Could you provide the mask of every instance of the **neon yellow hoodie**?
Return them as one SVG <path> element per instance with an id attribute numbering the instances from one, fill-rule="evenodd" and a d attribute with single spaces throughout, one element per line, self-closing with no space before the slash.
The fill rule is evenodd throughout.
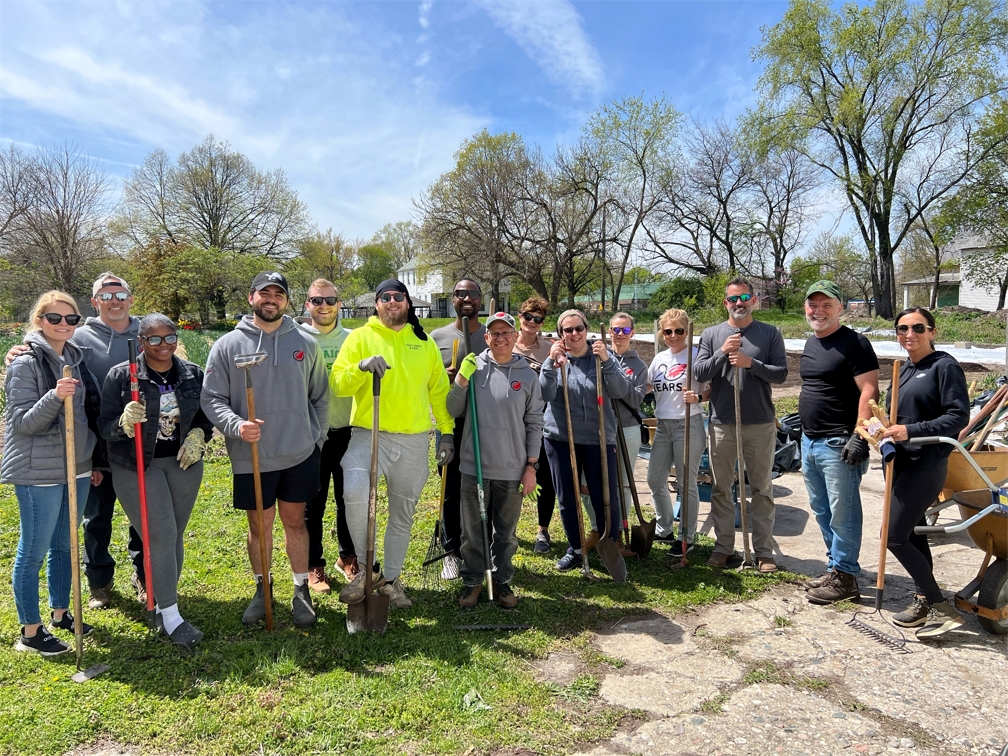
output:
<path id="1" fill-rule="evenodd" d="M 381 381 L 380 414 L 379 430 L 393 433 L 414 434 L 430 431 L 430 415 L 432 411 L 437 428 L 443 433 L 453 433 L 454 419 L 447 413 L 446 400 L 450 386 L 437 344 L 433 340 L 421 341 L 409 325 L 397 331 L 382 324 L 377 316 L 371 316 L 365 325 L 352 331 L 347 337 L 331 370 L 329 380 L 331 391 L 338 396 L 353 396 L 353 406 L 350 424 L 355 427 L 371 429 L 373 402 L 372 374 L 359 370 L 358 363 L 363 359 L 378 355 L 383 356 L 390 367 Z"/>

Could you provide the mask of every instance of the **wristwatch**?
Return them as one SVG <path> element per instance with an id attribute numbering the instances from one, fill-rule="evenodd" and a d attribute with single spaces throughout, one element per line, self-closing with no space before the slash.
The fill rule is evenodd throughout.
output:
<path id="1" fill-rule="evenodd" d="M 526 467 L 530 467 L 537 471 L 541 468 L 540 467 L 538 460 L 534 461 L 528 461 Z"/>

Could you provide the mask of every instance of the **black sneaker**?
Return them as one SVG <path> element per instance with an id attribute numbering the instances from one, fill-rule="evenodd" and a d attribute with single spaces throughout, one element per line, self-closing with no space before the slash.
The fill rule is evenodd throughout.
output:
<path id="1" fill-rule="evenodd" d="M 903 627 L 917 627 L 926 623 L 928 619 L 930 605 L 924 597 L 919 596 L 915 596 L 913 602 L 903 611 L 892 616 L 892 620 L 893 624 Z"/>
<path id="2" fill-rule="evenodd" d="M 33 637 L 25 637 L 23 627 L 21 630 L 20 639 L 15 646 L 15 651 L 37 653 L 44 657 L 56 656 L 70 651 L 72 647 L 51 635 L 44 626 L 40 626 Z"/>
<path id="3" fill-rule="evenodd" d="M 292 612 L 295 626 L 299 628 L 305 628 L 314 625 L 317 620 L 317 615 L 311 601 L 310 590 L 307 582 L 302 585 L 295 588 L 292 603 Z"/>
<path id="4" fill-rule="evenodd" d="M 556 563 L 556 569 L 562 572 L 573 570 L 581 564 L 581 555 L 576 553 L 571 547 L 568 547 L 566 554 Z"/>
<path id="5" fill-rule="evenodd" d="M 677 536 L 675 534 L 673 530 L 668 533 L 663 535 L 654 535 L 654 542 L 669 543 L 669 544 L 682 540 Z"/>
<path id="6" fill-rule="evenodd" d="M 66 611 L 59 622 L 55 621 L 53 613 L 51 613 L 51 621 L 50 625 L 54 629 L 64 630 L 72 633 L 75 632 L 74 618 L 70 611 Z M 92 626 L 82 621 L 83 635 L 88 636 L 93 630 Z"/>

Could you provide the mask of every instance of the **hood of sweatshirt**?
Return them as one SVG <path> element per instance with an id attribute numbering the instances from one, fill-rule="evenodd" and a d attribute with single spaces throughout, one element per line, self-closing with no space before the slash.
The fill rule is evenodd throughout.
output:
<path id="1" fill-rule="evenodd" d="M 62 369 L 63 363 L 74 369 L 83 362 L 83 352 L 72 340 L 65 343 L 62 358 L 56 354 L 41 332 L 33 330 L 25 335 L 24 342 L 35 347 L 36 352 L 44 355 L 57 380 L 62 377 Z"/>
<path id="2" fill-rule="evenodd" d="M 101 387 L 110 369 L 114 366 L 128 360 L 127 340 L 138 340 L 140 319 L 134 316 L 129 316 L 129 327 L 122 331 L 116 331 L 98 317 L 89 317 L 74 335 L 73 342 L 82 348 L 85 361 Z"/>

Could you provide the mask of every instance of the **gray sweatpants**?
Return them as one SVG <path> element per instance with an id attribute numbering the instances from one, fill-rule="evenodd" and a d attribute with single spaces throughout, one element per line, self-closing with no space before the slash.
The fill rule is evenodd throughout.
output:
<path id="1" fill-rule="evenodd" d="M 385 476 L 388 492 L 389 509 L 383 547 L 384 577 L 390 581 L 400 576 L 408 547 L 416 504 L 429 475 L 429 433 L 405 434 L 379 432 L 378 457 L 378 476 Z M 341 462 L 344 474 L 344 494 L 347 523 L 360 560 L 365 557 L 368 542 L 367 537 L 371 434 L 370 429 L 353 427 L 350 444 Z"/>
<path id="2" fill-rule="evenodd" d="M 656 513 L 656 536 L 663 537 L 673 533 L 674 511 L 668 487 L 668 477 L 673 465 L 676 470 L 677 488 L 680 505 L 685 494 L 688 506 L 686 527 L 687 541 L 691 541 L 696 531 L 698 508 L 697 476 L 705 442 L 703 416 L 693 415 L 690 424 L 690 449 L 689 472 L 690 487 L 684 491 L 685 471 L 683 467 L 685 447 L 685 419 L 659 419 L 648 466 L 647 479 Z"/>
<path id="3" fill-rule="evenodd" d="M 772 557 L 774 541 L 772 535 L 775 517 L 775 508 L 772 490 L 772 470 L 775 447 L 776 429 L 775 423 L 742 425 L 742 432 L 744 465 L 751 491 L 751 499 L 748 503 L 748 524 L 752 539 L 752 548 L 756 557 Z M 737 454 L 735 424 L 710 424 L 710 459 L 714 481 L 712 493 L 711 508 L 716 540 L 715 553 L 732 554 L 735 543 L 735 509 L 732 492 Z"/>
<path id="4" fill-rule="evenodd" d="M 184 555 L 184 533 L 191 515 L 203 477 L 203 460 L 182 471 L 174 457 L 155 457 L 145 474 L 149 544 L 145 544 L 150 555 L 155 601 L 160 608 L 164 609 L 177 603 L 177 586 L 182 570 Z M 115 492 L 131 524 L 138 533 L 142 533 L 137 477 L 136 470 L 113 465 L 112 474 Z"/>

